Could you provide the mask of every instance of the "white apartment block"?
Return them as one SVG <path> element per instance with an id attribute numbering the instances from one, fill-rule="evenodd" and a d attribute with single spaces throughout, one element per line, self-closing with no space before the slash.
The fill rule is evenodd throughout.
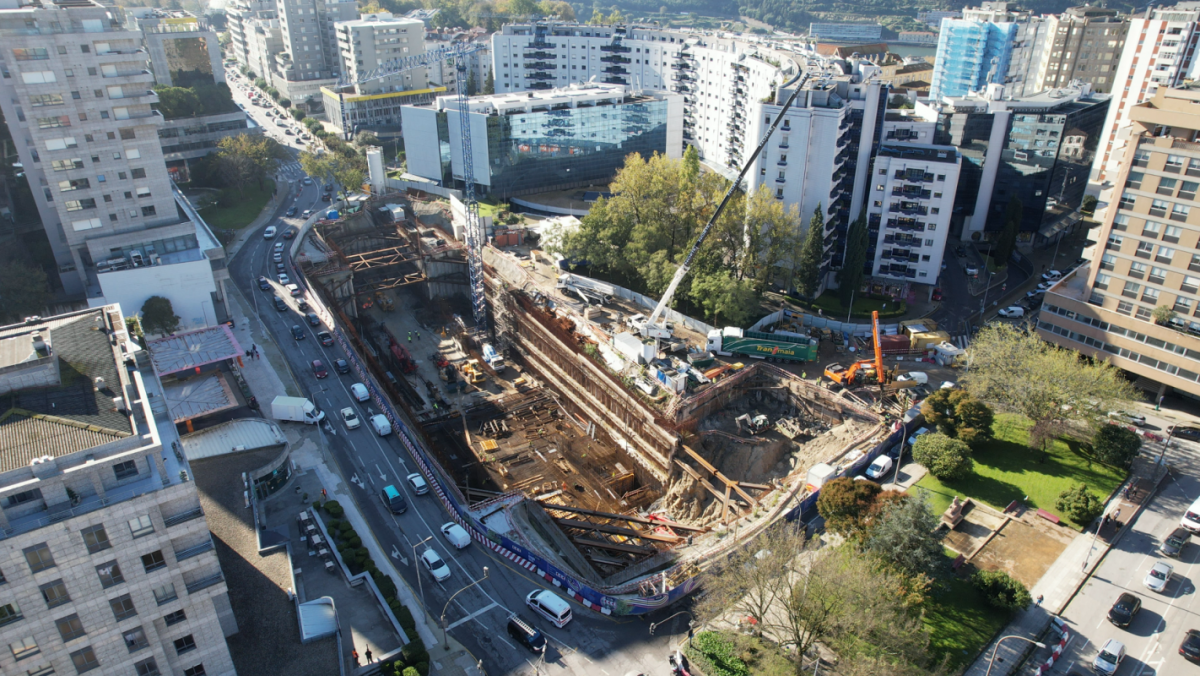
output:
<path id="1" fill-rule="evenodd" d="M 424 23 L 418 20 L 398 17 L 386 12 L 374 14 L 362 14 L 357 20 L 336 22 L 335 29 L 342 71 L 350 81 L 356 81 L 365 74 L 395 59 L 419 56 L 424 53 Z M 426 88 L 427 84 L 426 68 L 416 68 L 377 79 L 358 85 L 357 94 L 373 94 Z"/>
<path id="2" fill-rule="evenodd" d="M 161 400 L 162 390 L 152 366 L 126 366 L 137 358 L 119 307 L 111 305 L 0 328 L 0 391 L 20 403 L 0 416 L 0 542 L 0 673 L 15 675 L 83 674 L 230 676 L 236 673 L 224 638 L 237 632 L 226 584 L 187 461 L 171 449 L 175 429 L 165 405 L 156 413 L 150 394 Z"/>
<path id="3" fill-rule="evenodd" d="M 158 133 L 164 118 L 150 106 L 158 100 L 141 33 L 122 27 L 113 9 L 85 0 L 71 0 L 63 5 L 0 6 L 0 33 L 5 41 L 1 56 L 0 102 L 56 259 L 64 293 L 95 306 L 119 302 L 127 315 L 137 313 L 145 299 L 156 292 L 170 297 L 186 328 L 201 327 L 224 320 L 222 280 L 227 279 L 221 246 L 170 182 Z"/>
<path id="4" fill-rule="evenodd" d="M 320 97 L 320 87 L 334 84 L 341 74 L 342 65 L 338 51 L 335 27 L 336 22 L 354 20 L 359 16 L 355 0 L 278 0 L 276 10 L 280 25 L 284 49 L 275 56 L 275 72 L 274 86 L 280 90 L 282 96 L 298 102 Z"/>
<path id="5" fill-rule="evenodd" d="M 491 43 L 490 35 L 466 38 L 476 50 L 467 56 L 467 79 L 474 77 L 475 83 L 474 95 L 482 94 L 488 74 L 492 72 Z M 426 71 L 429 84 L 434 87 L 445 87 L 447 93 L 457 93 L 458 75 L 454 62 L 450 60 L 440 60 L 429 64 Z M 426 52 L 449 47 L 462 40 L 463 34 L 454 35 L 453 39 L 438 39 L 426 32 L 424 48 Z"/>
<path id="6" fill-rule="evenodd" d="M 1090 181 L 1111 184 L 1119 172 L 1123 155 L 1130 138 L 1131 121 L 1129 115 L 1134 106 L 1152 98 L 1160 87 L 1177 87 L 1197 77 L 1197 44 L 1200 39 L 1200 2 L 1181 2 L 1175 6 L 1148 10 L 1142 15 L 1131 19 L 1116 74 L 1116 80 L 1111 90 L 1112 98 L 1103 129 L 1103 135 Z"/>
<path id="7" fill-rule="evenodd" d="M 250 64 L 249 53 L 249 31 L 248 22 L 254 19 L 263 18 L 275 18 L 275 0 L 229 0 L 225 6 L 225 12 L 230 41 L 226 48 L 227 54 L 241 65 L 249 67 L 259 75 L 265 77 L 264 72 L 253 68 Z"/>
<path id="8" fill-rule="evenodd" d="M 243 64 L 258 77 L 263 78 L 269 85 L 274 86 L 277 77 L 273 70 L 274 58 L 285 50 L 279 19 L 271 17 L 259 17 L 247 20 L 244 24 L 246 32 L 246 59 Z"/>
<path id="9" fill-rule="evenodd" d="M 932 284 L 939 276 L 950 224 L 961 165 L 961 157 L 956 148 L 912 143 L 883 143 L 875 157 L 867 206 L 869 231 L 876 233 L 871 276 Z"/>

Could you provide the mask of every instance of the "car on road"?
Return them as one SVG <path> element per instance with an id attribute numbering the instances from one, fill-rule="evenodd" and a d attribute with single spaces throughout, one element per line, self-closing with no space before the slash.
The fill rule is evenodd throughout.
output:
<path id="1" fill-rule="evenodd" d="M 527 621 L 514 613 L 508 618 L 507 628 L 509 636 L 535 654 L 540 654 L 544 652 L 546 647 L 546 638 Z"/>
<path id="2" fill-rule="evenodd" d="M 1045 293 L 1045 289 L 1035 289 L 1026 293 L 1025 296 L 1026 299 L 1033 299 Z"/>
<path id="3" fill-rule="evenodd" d="M 310 312 L 305 315 L 306 322 L 312 326 L 320 326 L 320 318 L 314 313 Z"/>
<path id="4" fill-rule="evenodd" d="M 321 196 L 321 201 L 326 202 L 331 202 L 332 198 L 330 194 L 326 193 L 322 195 Z"/>
<path id="5" fill-rule="evenodd" d="M 302 180 L 303 185 L 308 186 L 313 185 L 313 181 L 311 177 L 307 177 Z"/>
<path id="6" fill-rule="evenodd" d="M 262 290 L 267 291 L 271 289 L 270 281 L 264 276 L 260 276 L 257 281 L 258 283 L 258 287 Z"/>
<path id="7" fill-rule="evenodd" d="M 285 135 L 293 136 L 296 134 L 290 129 L 285 129 L 284 132 Z"/>
<path id="8" fill-rule="evenodd" d="M 277 263 L 282 262 L 283 255 L 282 252 L 274 252 L 272 255 L 273 261 Z"/>
<path id="9" fill-rule="evenodd" d="M 880 455 L 866 468 L 865 475 L 869 478 L 878 481 L 886 477 L 892 468 L 893 462 L 891 458 L 886 455 Z"/>
<path id="10" fill-rule="evenodd" d="M 286 216 L 290 217 L 294 217 L 298 211 L 298 207 L 292 206 L 286 211 Z"/>
<path id="11" fill-rule="evenodd" d="M 1002 317 L 1013 318 L 1023 317 L 1025 313 L 1025 309 L 1022 307 L 1013 305 L 1002 309 L 997 314 Z"/>
<path id="12" fill-rule="evenodd" d="M 302 213 L 303 216 L 307 218 L 307 217 L 311 216 L 313 210 L 309 209 L 305 209 Z"/>
<path id="13" fill-rule="evenodd" d="M 1124 644 L 1114 639 L 1110 639 L 1103 644 L 1093 662 L 1092 666 L 1095 671 L 1105 674 L 1114 674 L 1125 657 L 1126 651 Z"/>
<path id="14" fill-rule="evenodd" d="M 307 301 L 303 299 L 298 301 L 297 306 L 298 309 L 303 312 L 307 312 L 311 309 Z"/>
<path id="15" fill-rule="evenodd" d="M 526 604 L 537 613 L 560 628 L 566 625 L 572 618 L 572 612 L 568 603 L 549 590 L 540 589 L 530 592 L 525 598 Z"/>
<path id="16" fill-rule="evenodd" d="M 278 280 L 280 284 L 286 286 L 291 283 L 290 279 L 286 273 L 282 273 L 278 275 Z"/>
<path id="17" fill-rule="evenodd" d="M 955 255 L 959 257 L 965 257 L 967 254 L 965 247 L 961 245 L 957 245 L 955 249 Z"/>
<path id="18" fill-rule="evenodd" d="M 381 492 L 381 499 L 393 514 L 403 514 L 407 509 L 407 505 L 403 498 L 394 486 L 388 484 Z"/>
<path id="19" fill-rule="evenodd" d="M 943 297 L 942 289 L 938 288 L 934 288 L 931 297 L 933 301 L 941 301 Z"/>
<path id="20" fill-rule="evenodd" d="M 406 478 L 416 495 L 422 495 L 429 492 L 429 488 L 427 483 L 420 473 L 409 473 Z"/>
<path id="21" fill-rule="evenodd" d="M 270 239 L 276 236 L 277 230 L 275 226 L 268 226 L 264 231 L 263 235 L 264 239 Z"/>
<path id="22" fill-rule="evenodd" d="M 1194 441 L 1200 441 L 1200 428 L 1187 426 L 1171 426 L 1167 428 L 1168 434 L 1184 439 Z"/>
<path id="23" fill-rule="evenodd" d="M 1200 661 L 1200 630 L 1191 629 L 1187 631 L 1184 639 L 1179 648 L 1179 653 L 1191 662 Z"/>
<path id="24" fill-rule="evenodd" d="M 1133 594 L 1129 593 L 1122 593 L 1114 603 L 1108 612 L 1108 620 L 1113 624 L 1118 627 L 1124 628 L 1129 626 L 1134 618 L 1140 610 L 1142 604 L 1140 598 Z"/>
<path id="25" fill-rule="evenodd" d="M 969 276 L 975 276 L 979 274 L 979 268 L 973 265 L 969 265 L 965 267 L 965 273 Z"/>
<path id="26" fill-rule="evenodd" d="M 275 263 L 275 268 L 277 273 L 282 273 L 286 272 L 286 265 L 281 261 Z"/>
<path id="27" fill-rule="evenodd" d="M 285 243 L 281 241 L 275 243 L 274 247 L 274 251 L 278 252 L 282 252 L 285 247 Z"/>
<path id="28" fill-rule="evenodd" d="M 288 227 L 290 228 L 285 229 L 283 234 L 283 238 L 289 240 L 294 238 L 297 234 L 297 229 Z"/>
<path id="29" fill-rule="evenodd" d="M 298 341 L 303 340 L 305 336 L 303 328 L 299 325 L 293 325 L 291 328 L 291 333 L 294 339 Z"/>
<path id="30" fill-rule="evenodd" d="M 451 571 L 443 559 L 432 549 L 427 549 L 419 555 L 421 562 L 437 582 L 441 582 L 447 579 L 451 576 Z"/>
<path id="31" fill-rule="evenodd" d="M 1156 562 L 1152 567 L 1144 579 L 1145 586 L 1153 591 L 1160 593 L 1164 592 L 1173 572 L 1173 567 L 1169 564 L 1162 562 Z"/>
<path id="32" fill-rule="evenodd" d="M 446 539 L 457 549 L 462 549 L 466 547 L 470 544 L 470 538 L 465 529 L 453 522 L 448 522 L 440 526 L 440 530 Z"/>
<path id="33" fill-rule="evenodd" d="M 1176 527 L 1163 541 L 1157 550 L 1164 555 L 1178 558 L 1186 544 L 1190 541 L 1191 532 L 1182 527 Z"/>
<path id="34" fill-rule="evenodd" d="M 322 346 L 332 346 L 334 342 L 332 335 L 327 331 L 319 331 L 317 335 L 318 340 Z"/>
<path id="35" fill-rule="evenodd" d="M 291 296 L 296 297 L 301 296 L 302 292 L 298 286 L 294 283 L 285 285 L 285 287 L 289 292 Z"/>
<path id="36" fill-rule="evenodd" d="M 336 371 L 340 374 L 344 374 L 349 373 L 350 368 L 347 360 L 338 358 L 334 360 L 334 366 Z"/>
<path id="37" fill-rule="evenodd" d="M 285 312 L 287 309 L 287 305 L 285 301 L 280 296 L 276 295 L 277 296 L 273 296 L 273 301 L 275 308 L 278 312 Z"/>
<path id="38" fill-rule="evenodd" d="M 318 359 L 319 360 L 313 360 L 311 365 L 315 377 L 322 380 L 328 376 L 328 372 L 322 361 Z"/>
<path id="39" fill-rule="evenodd" d="M 1194 533 L 1200 532 L 1200 499 L 1196 499 L 1187 509 L 1180 522 L 1180 526 Z"/>
<path id="40" fill-rule="evenodd" d="M 1057 270 L 1049 270 L 1041 275 L 1041 279 L 1044 281 L 1056 281 L 1062 277 L 1063 273 Z"/>
<path id="41" fill-rule="evenodd" d="M 1141 427 L 1146 424 L 1146 418 L 1144 415 L 1132 413 L 1125 411 L 1112 411 L 1107 414 L 1109 418 Z"/>
<path id="42" fill-rule="evenodd" d="M 345 408 L 341 409 L 341 415 L 346 425 L 347 429 L 358 429 L 361 425 L 361 420 L 356 412 L 350 406 Z"/>

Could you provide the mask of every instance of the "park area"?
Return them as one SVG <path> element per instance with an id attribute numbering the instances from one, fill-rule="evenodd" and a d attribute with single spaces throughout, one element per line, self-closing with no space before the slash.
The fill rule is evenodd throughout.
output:
<path id="1" fill-rule="evenodd" d="M 213 230 L 238 230 L 250 224 L 261 212 L 274 194 L 274 181 L 268 179 L 263 182 L 263 188 L 259 189 L 258 184 L 247 184 L 240 193 L 234 189 L 223 190 L 229 202 L 223 206 L 213 202 L 200 209 L 200 214 Z"/>

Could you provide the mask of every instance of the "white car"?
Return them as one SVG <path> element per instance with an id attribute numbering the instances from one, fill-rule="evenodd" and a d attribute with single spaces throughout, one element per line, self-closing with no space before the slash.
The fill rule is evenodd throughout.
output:
<path id="1" fill-rule="evenodd" d="M 1152 567 L 1144 580 L 1145 586 L 1153 591 L 1160 593 L 1164 592 L 1167 584 L 1170 579 L 1173 572 L 1173 566 L 1164 562 L 1157 562 Z"/>
<path id="2" fill-rule="evenodd" d="M 313 184 L 313 180 L 309 177 L 307 177 L 302 181 L 303 185 L 308 186 Z"/>
<path id="3" fill-rule="evenodd" d="M 1109 639 L 1102 646 L 1093 662 L 1093 669 L 1099 673 L 1108 674 L 1114 674 L 1123 660 L 1126 654 L 1125 646 L 1121 642 L 1114 639 Z"/>
<path id="4" fill-rule="evenodd" d="M 416 495 L 422 495 L 429 492 L 429 488 L 427 483 L 423 477 L 418 473 L 411 473 L 406 477 Z"/>
<path id="5" fill-rule="evenodd" d="M 1000 310 L 998 313 L 999 316 L 1012 318 L 1021 317 L 1025 315 L 1025 308 L 1018 306 L 1010 306 Z"/>
<path id="6" fill-rule="evenodd" d="M 448 522 L 439 527 L 441 531 L 448 541 L 458 549 L 464 548 L 470 544 L 470 538 L 467 532 L 458 524 L 452 522 Z"/>
<path id="7" fill-rule="evenodd" d="M 419 555 L 421 561 L 436 581 L 441 582 L 449 578 L 451 574 L 451 570 L 440 556 L 432 549 L 427 549 Z"/>
<path id="8" fill-rule="evenodd" d="M 313 210 L 309 209 L 305 209 L 301 214 L 305 217 L 311 216 Z"/>
<path id="9" fill-rule="evenodd" d="M 357 429 L 361 424 L 361 420 L 355 411 L 349 407 L 341 409 L 341 414 L 347 428 L 348 429 Z"/>
<path id="10" fill-rule="evenodd" d="M 1062 273 L 1057 270 L 1050 270 L 1040 276 L 1043 281 L 1056 281 L 1062 277 Z"/>
<path id="11" fill-rule="evenodd" d="M 1037 290 L 1043 291 L 1047 290 L 1057 282 L 1051 281 L 1047 281 L 1045 282 L 1038 283 Z"/>
<path id="12" fill-rule="evenodd" d="M 286 286 L 291 283 L 289 276 L 285 273 L 280 273 L 278 276 L 278 281 L 281 285 Z"/>
<path id="13" fill-rule="evenodd" d="M 893 459 L 885 455 L 879 455 L 870 465 L 865 472 L 865 475 L 871 479 L 878 481 L 886 477 L 893 466 Z"/>
<path id="14" fill-rule="evenodd" d="M 1136 426 L 1141 427 L 1146 424 L 1146 418 L 1144 415 L 1131 413 L 1126 411 L 1112 411 L 1107 414 L 1109 418 L 1132 424 Z"/>
<path id="15" fill-rule="evenodd" d="M 275 226 L 268 226 L 264 231 L 264 239 L 270 239 L 276 236 L 277 230 Z"/>
<path id="16" fill-rule="evenodd" d="M 274 252 L 273 255 L 273 261 L 277 263 L 282 262 L 283 256 L 282 252 Z"/>

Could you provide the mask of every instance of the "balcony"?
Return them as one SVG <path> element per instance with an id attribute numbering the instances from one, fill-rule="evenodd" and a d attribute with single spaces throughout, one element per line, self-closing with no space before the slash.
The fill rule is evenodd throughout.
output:
<path id="1" fill-rule="evenodd" d="M 154 77 L 151 71 L 144 69 L 124 71 L 108 74 L 103 74 L 102 77 L 106 79 L 111 79 L 124 78 L 132 80 L 134 82 L 139 82 L 154 83 Z"/>
<path id="2" fill-rule="evenodd" d="M 150 104 L 159 102 L 158 93 L 152 90 L 140 91 L 125 93 L 121 96 L 110 96 L 110 100 L 119 100 Z"/>
<path id="3" fill-rule="evenodd" d="M 622 66 L 608 66 L 601 72 L 612 74 L 625 75 L 630 74 L 628 70 Z"/>
<path id="4" fill-rule="evenodd" d="M 176 552 L 175 554 L 177 561 L 182 561 L 186 559 L 194 557 L 213 549 L 214 547 L 211 537 L 201 543 Z"/>
<path id="5" fill-rule="evenodd" d="M 193 594 L 204 589 L 220 583 L 224 581 L 223 574 L 219 572 L 186 584 L 186 590 L 189 594 Z"/>
<path id="6" fill-rule="evenodd" d="M 149 110 L 147 111 L 129 113 L 125 115 L 121 115 L 114 113 L 114 119 L 119 120 L 138 120 L 151 118 L 155 117 L 162 118 L 161 112 L 154 110 Z"/>
<path id="7" fill-rule="evenodd" d="M 602 79 L 602 82 L 612 84 L 617 84 L 626 85 L 629 83 L 625 78 L 616 76 L 607 76 Z"/>
<path id="8" fill-rule="evenodd" d="M 686 140 L 694 140 L 694 136 L 688 131 L 687 131 L 685 127 L 685 131 L 683 133 L 683 138 Z"/>
<path id="9" fill-rule="evenodd" d="M 671 90 L 677 93 L 686 93 L 691 91 L 689 87 L 685 85 L 681 84 L 675 84 L 677 85 L 672 85 Z"/>
<path id="10" fill-rule="evenodd" d="M 775 182 L 779 184 L 783 184 L 786 183 L 786 177 L 776 177 Z"/>
<path id="11" fill-rule="evenodd" d="M 600 45 L 600 51 L 612 53 L 632 53 L 632 48 L 619 44 Z"/>
<path id="12" fill-rule="evenodd" d="M 535 50 L 556 49 L 558 44 L 545 42 L 539 37 L 534 41 L 527 44 L 525 48 L 527 50 Z"/>
<path id="13" fill-rule="evenodd" d="M 130 48 L 122 50 L 117 50 L 111 49 L 103 52 L 97 51 L 95 52 L 95 56 L 100 58 L 118 56 L 123 56 L 142 55 L 147 53 L 144 48 L 139 47 L 137 48 Z"/>
<path id="14" fill-rule="evenodd" d="M 694 54 L 686 51 L 682 51 L 678 53 L 678 58 L 684 60 L 693 61 L 695 58 Z"/>
<path id="15" fill-rule="evenodd" d="M 619 56 L 605 56 L 600 58 L 600 61 L 606 63 L 628 64 L 633 63 L 631 59 L 627 57 Z"/>
<path id="16" fill-rule="evenodd" d="M 686 73 L 677 73 L 673 74 L 671 78 L 673 81 L 688 82 L 694 79 Z"/>
<path id="17" fill-rule="evenodd" d="M 542 90 L 554 88 L 552 84 L 547 82 L 536 81 L 529 84 L 529 88 L 535 90 Z"/>
<path id="18" fill-rule="evenodd" d="M 524 67 L 528 70 L 557 70 L 557 65 L 552 63 L 542 62 L 525 62 Z"/>
<path id="19" fill-rule="evenodd" d="M 539 51 L 534 51 L 524 53 L 524 58 L 529 59 L 541 60 L 550 59 L 556 59 L 557 55 L 551 52 Z"/>
<path id="20" fill-rule="evenodd" d="M 526 76 L 527 79 L 537 81 L 542 81 L 551 80 L 555 79 L 555 75 L 547 72 L 535 72 Z"/>

